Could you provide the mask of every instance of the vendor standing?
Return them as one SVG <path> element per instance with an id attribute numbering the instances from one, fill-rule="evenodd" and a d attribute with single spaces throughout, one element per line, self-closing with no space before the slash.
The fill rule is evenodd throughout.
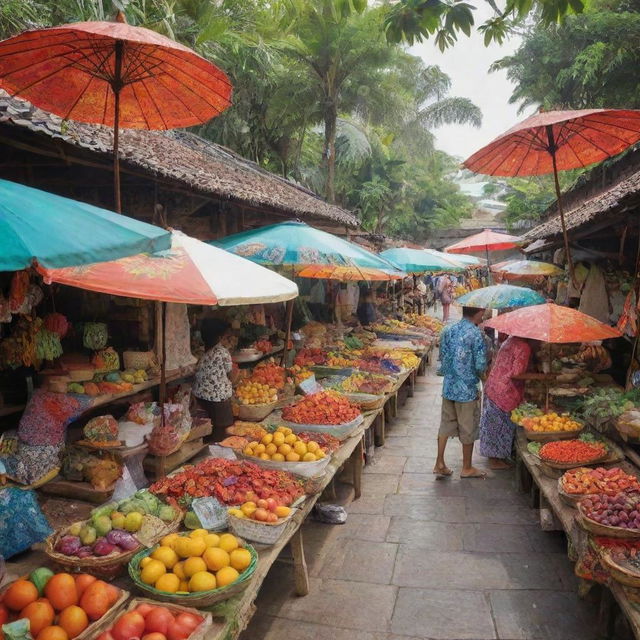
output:
<path id="1" fill-rule="evenodd" d="M 219 441 L 225 438 L 224 428 L 233 425 L 234 419 L 232 409 L 231 398 L 233 393 L 231 378 L 233 364 L 229 350 L 234 348 L 236 339 L 230 332 L 230 326 L 227 322 L 213 318 L 205 318 L 202 323 L 202 328 L 201 332 L 206 351 L 198 363 L 192 392 L 211 419 L 213 427 L 213 441 Z"/>
<path id="2" fill-rule="evenodd" d="M 489 467 L 493 470 L 503 470 L 512 467 L 508 460 L 511 456 L 516 426 L 510 418 L 511 411 L 521 404 L 524 396 L 525 381 L 522 377 L 528 369 L 532 353 L 532 340 L 511 336 L 502 344 L 484 386 L 485 394 L 480 424 L 480 444 L 479 451 L 481 455 L 489 458 Z"/>

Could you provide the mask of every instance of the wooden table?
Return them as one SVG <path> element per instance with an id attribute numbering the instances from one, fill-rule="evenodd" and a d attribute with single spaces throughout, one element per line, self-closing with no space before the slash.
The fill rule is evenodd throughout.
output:
<path id="1" fill-rule="evenodd" d="M 569 541 L 568 554 L 570 560 L 575 562 L 586 548 L 589 541 L 589 535 L 577 522 L 577 510 L 569 506 L 561 500 L 557 487 L 557 480 L 545 476 L 540 469 L 538 458 L 527 451 L 527 441 L 520 429 L 516 439 L 516 480 L 519 490 L 530 490 L 532 507 L 539 507 L 541 528 L 546 531 L 557 530 L 564 530 Z M 602 588 L 599 616 L 599 630 L 603 637 L 611 637 L 615 611 L 611 604 L 615 601 L 627 619 L 636 639 L 640 640 L 640 610 L 634 606 L 619 583 L 612 581 L 608 588 Z M 638 469 L 627 461 L 614 464 L 631 473 L 638 474 Z M 580 588 L 581 592 L 588 591 L 592 584 L 584 581 Z"/>
<path id="2" fill-rule="evenodd" d="M 363 463 L 363 441 L 364 431 L 371 426 L 373 415 L 369 415 L 356 433 L 342 443 L 341 448 L 334 454 L 327 468 L 320 492 L 313 496 L 308 497 L 292 519 L 278 542 L 269 548 L 259 551 L 259 563 L 248 587 L 243 593 L 211 609 L 216 617 L 214 631 L 207 636 L 207 640 L 234 640 L 245 629 L 255 611 L 254 601 L 270 569 L 286 545 L 290 544 L 292 553 L 296 592 L 299 597 L 309 593 L 309 581 L 303 543 L 303 537 L 300 528 L 320 497 L 324 488 L 328 487 L 345 463 L 349 463 L 352 468 L 355 496 L 359 498 L 361 491 L 361 479 Z"/>

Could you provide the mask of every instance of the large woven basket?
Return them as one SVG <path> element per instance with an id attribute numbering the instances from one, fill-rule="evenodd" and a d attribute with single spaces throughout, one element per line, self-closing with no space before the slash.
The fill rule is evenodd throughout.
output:
<path id="1" fill-rule="evenodd" d="M 544 443 L 553 441 L 566 440 L 577 438 L 583 432 L 585 427 L 583 426 L 580 430 L 556 432 L 536 432 L 523 427 L 523 431 L 527 439 L 527 440 Z"/>
<path id="2" fill-rule="evenodd" d="M 239 518 L 231 514 L 228 517 L 229 528 L 237 536 L 255 543 L 265 545 L 273 545 L 279 540 L 288 524 L 292 518 L 296 510 L 292 509 L 291 513 L 280 521 L 275 523 L 267 523 L 261 522 L 248 518 Z"/>
<path id="3" fill-rule="evenodd" d="M 610 456 L 608 451 L 603 455 L 598 458 L 587 461 L 582 461 L 575 463 L 561 463 L 542 458 L 540 458 L 543 463 L 554 469 L 563 470 L 569 470 L 577 467 L 588 466 L 599 464 L 605 461 Z"/>
<path id="4" fill-rule="evenodd" d="M 188 640 L 205 640 L 212 625 L 212 614 L 209 612 L 201 611 L 191 607 L 186 607 L 176 604 L 168 603 L 164 606 L 175 615 L 182 613 L 189 613 L 203 617 L 203 622 L 189 635 Z M 125 609 L 118 611 L 107 620 L 102 619 L 96 623 L 97 627 L 93 629 L 94 634 L 86 637 L 86 640 L 92 640 L 112 626 L 120 616 L 120 614 L 133 611 L 141 604 L 145 604 L 157 606 L 157 601 L 152 600 L 145 598 L 133 598 Z M 74 640 L 83 640 L 83 637 L 78 637 Z"/>
<path id="5" fill-rule="evenodd" d="M 242 592 L 248 585 L 258 563 L 258 555 L 255 549 L 249 544 L 242 545 L 249 551 L 252 557 L 251 563 L 240 575 L 236 581 L 227 586 L 208 591 L 186 594 L 173 594 L 160 591 L 142 582 L 139 577 L 140 573 L 140 562 L 158 547 L 156 546 L 137 552 L 129 563 L 128 568 L 129 575 L 138 589 L 148 594 L 153 600 L 197 608 L 207 608 L 217 603 L 228 599 Z"/>
<path id="6" fill-rule="evenodd" d="M 608 552 L 605 552 L 601 554 L 602 561 L 609 573 L 609 574 L 615 581 L 627 586 L 635 588 L 640 588 L 640 574 L 634 572 L 618 564 L 613 560 Z"/>
<path id="7" fill-rule="evenodd" d="M 597 536 L 601 536 L 626 539 L 640 539 L 640 529 L 627 529 L 619 527 L 601 524 L 587 517 L 584 513 L 581 504 L 578 502 L 577 507 L 580 515 L 579 522 L 584 529 Z"/>
<path id="8" fill-rule="evenodd" d="M 241 420 L 253 422 L 259 422 L 265 418 L 273 412 L 279 403 L 277 402 L 251 405 L 245 405 L 234 402 L 233 409 L 234 415 Z"/>
<path id="9" fill-rule="evenodd" d="M 584 498 L 585 498 L 590 494 L 571 494 L 564 491 L 562 477 L 558 478 L 558 493 L 562 501 L 569 506 L 573 508 L 577 508 L 578 502 Z"/>
<path id="10" fill-rule="evenodd" d="M 386 399 L 385 395 L 377 395 L 353 392 L 355 393 L 343 393 L 353 405 L 354 404 L 359 407 L 363 411 L 369 411 L 381 408 L 384 406 Z"/>
<path id="11" fill-rule="evenodd" d="M 132 551 L 108 554 L 109 556 L 80 558 L 63 554 L 56 551 L 55 547 L 60 537 L 67 535 L 70 526 L 55 532 L 46 539 L 44 551 L 51 561 L 72 573 L 86 573 L 109 580 L 123 573 L 125 566 L 143 545 Z M 165 523 L 166 528 L 151 541 L 153 545 L 162 537 L 179 529 L 183 514 L 179 514 L 171 523 Z"/>

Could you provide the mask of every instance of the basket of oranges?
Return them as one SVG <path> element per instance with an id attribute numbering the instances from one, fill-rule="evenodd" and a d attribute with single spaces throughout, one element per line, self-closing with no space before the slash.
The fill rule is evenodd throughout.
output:
<path id="1" fill-rule="evenodd" d="M 248 459 L 265 468 L 275 470 L 288 471 L 294 474 L 307 478 L 318 476 L 323 473 L 331 458 L 326 449 L 317 442 L 312 440 L 306 441 L 299 438 L 290 427 L 280 426 L 272 433 L 268 433 L 262 437 L 260 441 L 251 441 L 241 452 L 236 450 L 236 457 L 243 459 Z"/>
<path id="2" fill-rule="evenodd" d="M 255 548 L 230 533 L 216 534 L 201 528 L 186 534 L 170 534 L 164 537 L 159 544 L 138 553 L 131 560 L 128 567 L 129 575 L 139 589 L 147 593 L 155 600 L 198 608 L 205 608 L 236 595 L 245 589 L 257 566 L 258 556 Z"/>
<path id="3" fill-rule="evenodd" d="M 245 379 L 235 390 L 235 394 L 233 410 L 235 416 L 242 420 L 254 422 L 259 422 L 269 415 L 276 408 L 278 401 L 278 390 L 268 384 L 249 379 Z"/>
<path id="4" fill-rule="evenodd" d="M 540 442 L 545 442 L 572 439 L 577 437 L 584 428 L 584 424 L 574 419 L 568 414 L 559 414 L 555 412 L 551 412 L 542 415 L 526 417 L 521 420 L 521 424 L 528 440 Z"/>
<path id="5" fill-rule="evenodd" d="M 249 501 L 238 507 L 228 509 L 228 517 L 229 527 L 233 533 L 254 543 L 269 546 L 275 544 L 280 538 L 297 510 L 280 504 L 273 498 L 255 502 Z"/>

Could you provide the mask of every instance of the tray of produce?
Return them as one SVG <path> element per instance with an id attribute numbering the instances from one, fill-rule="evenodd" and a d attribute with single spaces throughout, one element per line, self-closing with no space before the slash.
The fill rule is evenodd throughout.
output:
<path id="1" fill-rule="evenodd" d="M 228 521 L 230 530 L 237 536 L 251 542 L 263 545 L 273 545 L 278 541 L 297 509 L 278 504 L 276 500 L 271 498 L 267 500 L 248 501 L 238 508 L 228 508 Z"/>
<path id="2" fill-rule="evenodd" d="M 386 395 L 376 395 L 364 393 L 356 393 L 344 392 L 345 397 L 362 411 L 370 411 L 381 408 L 384 404 L 386 400 Z"/>
<path id="3" fill-rule="evenodd" d="M 578 510 L 580 514 L 580 522 L 583 528 L 595 535 L 622 538 L 640 539 L 640 493 L 620 493 L 614 496 L 603 495 L 595 495 L 587 496 L 577 503 Z"/>
<path id="4" fill-rule="evenodd" d="M 0 590 L 0 598 L 2 602 L 0 622 L 5 625 L 5 637 L 51 640 L 70 638 L 77 640 L 94 640 L 98 635 L 101 624 L 113 618 L 128 598 L 129 593 L 91 575 L 84 573 L 73 576 L 68 573 L 54 573 L 45 566 L 33 571 L 30 575 L 11 582 Z M 15 631 L 10 637 L 7 627 Z"/>
<path id="5" fill-rule="evenodd" d="M 359 408 L 354 405 L 342 394 L 331 391 L 324 391 L 305 397 L 296 404 L 283 408 L 282 415 L 285 425 L 296 431 L 317 431 L 330 434 L 342 440 L 350 436 L 362 422 L 363 418 Z"/>
<path id="6" fill-rule="evenodd" d="M 73 572 L 90 572 L 101 577 L 111 578 L 119 574 L 131 557 L 144 545 L 153 544 L 163 536 L 179 528 L 182 517 L 181 511 L 163 503 L 146 490 L 141 490 L 131 497 L 118 503 L 110 503 L 92 510 L 91 518 L 73 524 L 57 531 L 45 540 L 45 553 L 55 563 Z"/>
<path id="7" fill-rule="evenodd" d="M 554 469 L 570 469 L 576 467 L 599 463 L 608 457 L 608 451 L 606 445 L 602 442 L 594 440 L 590 442 L 580 439 L 573 439 L 548 442 L 540 447 L 538 454 L 542 462 Z"/>
<path id="8" fill-rule="evenodd" d="M 258 564 L 258 555 L 254 548 L 230 533 L 216 534 L 200 528 L 187 534 L 171 534 L 162 539 L 158 545 L 137 553 L 129 563 L 129 575 L 137 588 L 148 594 L 155 600 L 198 608 L 207 607 L 236 595 L 245 589 Z"/>
<path id="9" fill-rule="evenodd" d="M 331 458 L 318 442 L 312 440 L 307 442 L 301 439 L 288 427 L 280 426 L 272 433 L 268 433 L 259 441 L 251 441 L 241 452 L 236 451 L 237 458 L 252 460 L 264 468 L 287 471 L 306 478 L 322 475 Z"/>
<path id="10" fill-rule="evenodd" d="M 366 393 L 376 395 L 383 395 L 392 391 L 394 386 L 394 381 L 387 376 L 357 372 L 344 380 L 339 387 L 341 391 L 349 393 Z"/>
<path id="11" fill-rule="evenodd" d="M 218 458 L 208 458 L 196 464 L 188 466 L 152 484 L 149 489 L 154 494 L 160 496 L 168 503 L 187 509 L 194 498 L 215 497 L 222 503 L 229 506 L 239 505 L 249 500 L 274 498 L 281 504 L 289 506 L 305 493 L 302 480 L 285 471 L 269 470 L 247 460 L 230 460 Z"/>
<path id="12" fill-rule="evenodd" d="M 601 494 L 614 495 L 624 491 L 640 491 L 640 483 L 637 477 L 627 473 L 618 467 L 606 469 L 602 467 L 594 468 L 580 467 L 565 472 L 558 482 L 559 494 L 564 501 L 571 506 L 575 506 L 579 500 L 588 495 Z"/>
<path id="13" fill-rule="evenodd" d="M 102 633 L 96 640 L 121 640 L 125 638 L 142 638 L 154 640 L 173 638 L 183 640 L 204 640 L 211 629 L 212 623 L 212 614 L 189 607 L 168 603 L 161 605 L 155 600 L 143 598 L 134 598 L 128 604 L 126 609 L 117 613 L 110 621 L 101 622 L 98 631 Z"/>
<path id="14" fill-rule="evenodd" d="M 576 438 L 585 427 L 582 423 L 570 417 L 569 414 L 559 414 L 555 412 L 541 415 L 521 418 L 520 423 L 528 440 L 543 442 L 547 442 L 557 440 L 563 440 Z"/>

